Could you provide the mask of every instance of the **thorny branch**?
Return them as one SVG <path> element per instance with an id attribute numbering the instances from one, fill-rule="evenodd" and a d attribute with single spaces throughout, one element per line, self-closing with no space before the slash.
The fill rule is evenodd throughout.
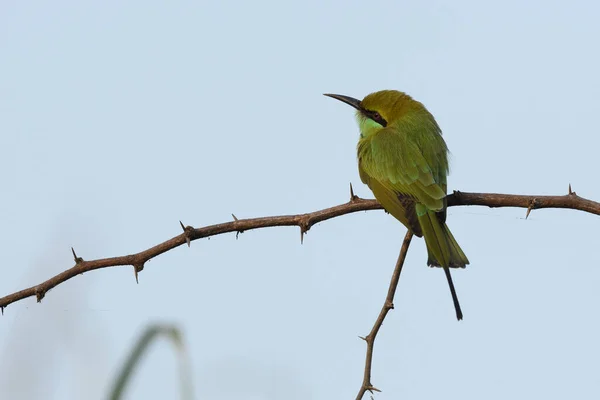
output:
<path id="1" fill-rule="evenodd" d="M 138 273 L 142 271 L 146 262 L 159 255 L 184 244 L 190 246 L 192 241 L 203 238 L 231 232 L 241 233 L 247 230 L 279 226 L 300 226 L 301 243 L 305 233 L 315 224 L 340 216 L 360 211 L 383 209 L 376 200 L 362 199 L 355 195 L 350 184 L 350 201 L 343 204 L 306 214 L 240 219 L 232 214 L 234 220 L 230 222 L 198 228 L 186 226 L 179 220 L 183 233 L 153 247 L 135 254 L 87 261 L 77 255 L 72 247 L 75 266 L 37 285 L 0 298 L 0 309 L 3 315 L 5 306 L 34 295 L 39 303 L 48 291 L 58 285 L 80 274 L 97 269 L 125 265 L 133 266 L 136 283 L 138 279 Z M 527 209 L 526 218 L 533 209 L 550 208 L 567 208 L 600 215 L 600 203 L 580 197 L 569 187 L 568 194 L 561 196 L 540 196 L 485 193 L 469 193 L 456 191 L 448 196 L 447 206 L 458 206 L 475 205 L 493 207 L 519 207 Z M 402 268 L 413 235 L 409 230 L 405 237 L 384 304 L 369 334 L 363 338 L 367 343 L 367 349 L 363 382 L 356 398 L 360 400 L 367 391 L 379 391 L 370 382 L 374 342 L 377 334 L 389 310 L 393 309 L 393 301 Z"/>
<path id="2" fill-rule="evenodd" d="M 361 400 L 366 392 L 381 391 L 372 385 L 371 380 L 372 361 L 375 339 L 382 324 L 389 310 L 394 308 L 393 302 L 402 269 L 409 246 L 413 235 L 411 231 L 407 231 L 396 264 L 390 283 L 385 301 L 377 318 L 369 334 L 365 337 L 360 337 L 367 342 L 367 347 L 363 381 L 355 400 Z"/>
<path id="3" fill-rule="evenodd" d="M 93 260 L 86 260 L 77 256 L 73 250 L 75 265 L 53 277 L 37 285 L 19 291 L 0 298 L 0 309 L 3 313 L 5 307 L 17 301 L 34 296 L 40 302 L 49 290 L 62 283 L 80 274 L 102 268 L 118 266 L 132 266 L 137 281 L 138 273 L 142 271 L 146 262 L 159 255 L 184 244 L 189 244 L 194 240 L 231 232 L 238 233 L 249 230 L 269 227 L 284 226 L 300 226 L 301 241 L 305 233 L 315 224 L 340 216 L 360 211 L 382 209 L 381 205 L 375 200 L 358 198 L 352 191 L 350 202 L 310 213 L 294 215 L 278 216 L 244 219 L 239 219 L 234 216 L 234 221 L 198 228 L 187 226 L 180 222 L 183 229 L 183 233 L 155 246 L 136 254 Z M 528 209 L 528 214 L 532 209 L 551 208 L 565 208 L 579 210 L 593 214 L 600 215 L 600 203 L 589 200 L 578 196 L 569 186 L 569 194 L 561 196 L 543 196 L 456 192 L 448 196 L 448 206 L 457 206 L 476 205 L 492 207 L 519 207 Z"/>

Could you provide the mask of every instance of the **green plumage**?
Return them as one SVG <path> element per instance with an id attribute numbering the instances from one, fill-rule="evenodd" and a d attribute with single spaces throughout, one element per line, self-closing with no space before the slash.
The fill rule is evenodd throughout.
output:
<path id="1" fill-rule="evenodd" d="M 440 129 L 433 116 L 423 105 L 404 93 L 397 91 L 386 90 L 373 93 L 365 97 L 362 101 L 339 95 L 327 95 L 351 105 L 357 109 L 357 118 L 361 133 L 357 148 L 359 173 L 362 181 L 370 187 L 376 198 L 388 212 L 401 222 L 416 235 L 425 239 L 428 251 L 428 265 L 443 267 L 446 272 L 455 304 L 458 318 L 462 317 L 448 268 L 464 268 L 469 262 L 445 223 L 446 219 L 446 197 L 448 168 L 448 150 Z"/>

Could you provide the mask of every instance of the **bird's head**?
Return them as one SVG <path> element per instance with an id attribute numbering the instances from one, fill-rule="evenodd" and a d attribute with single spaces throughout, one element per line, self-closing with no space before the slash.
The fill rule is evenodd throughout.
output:
<path id="1" fill-rule="evenodd" d="M 362 136 L 366 137 L 398 121 L 404 116 L 411 113 L 411 111 L 420 111 L 424 110 L 424 106 L 410 97 L 410 96 L 402 92 L 394 90 L 385 90 L 368 94 L 362 101 L 345 95 L 329 94 L 324 95 L 343 102 L 353 107 L 357 110 L 356 114 Z"/>

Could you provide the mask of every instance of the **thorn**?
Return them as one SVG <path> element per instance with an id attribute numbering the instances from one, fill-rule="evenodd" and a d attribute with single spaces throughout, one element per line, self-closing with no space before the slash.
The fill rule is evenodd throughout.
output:
<path id="1" fill-rule="evenodd" d="M 571 184 L 569 182 L 568 189 L 568 194 L 571 195 L 573 193 L 572 190 Z"/>
<path id="2" fill-rule="evenodd" d="M 71 247 L 72 253 L 74 257 L 74 260 L 76 264 L 79 264 L 84 261 L 81 257 L 77 257 L 76 253 L 73 247 Z"/>
<path id="3" fill-rule="evenodd" d="M 240 234 L 244 232 L 243 230 L 240 230 L 236 231 L 236 240 L 238 239 L 239 235 Z M 239 220 L 233 213 L 231 214 L 234 219 L 235 222 L 239 221 Z M 209 238 L 210 240 L 210 237 Z"/>
<path id="4" fill-rule="evenodd" d="M 4 308 L 6 307 L 2 306 L 0 308 L 2 316 L 4 315 Z"/>
<path id="5" fill-rule="evenodd" d="M 373 393 L 373 391 L 377 392 L 381 392 L 382 391 L 377 388 L 371 385 L 367 386 L 366 388 L 369 392 Z"/>
<path id="6" fill-rule="evenodd" d="M 350 183 L 350 202 L 355 201 L 353 200 L 357 199 L 357 196 L 355 196 L 353 189 L 352 183 Z"/>
<path id="7" fill-rule="evenodd" d="M 303 241 L 305 233 L 307 233 L 311 226 L 311 223 L 308 215 L 304 215 L 304 218 L 301 219 L 298 224 L 300 228 L 301 240 L 301 244 L 303 244 Z"/>
<path id="8" fill-rule="evenodd" d="M 189 235 L 190 231 L 194 230 L 192 226 L 184 226 L 180 219 L 180 225 L 182 228 L 184 232 L 187 245 L 189 246 L 187 247 L 191 247 L 191 241 Z"/>
<path id="9" fill-rule="evenodd" d="M 531 210 L 535 208 L 536 204 L 536 200 L 535 198 L 531 200 L 527 210 L 526 216 L 526 220 L 530 214 Z"/>
<path id="10" fill-rule="evenodd" d="M 43 291 L 37 287 L 36 286 L 35 293 L 37 302 L 40 303 L 41 301 L 45 296 L 45 291 Z"/>
<path id="11" fill-rule="evenodd" d="M 142 271 L 144 269 L 144 265 L 142 263 L 141 265 L 137 264 L 133 266 L 134 268 L 134 273 L 136 281 L 136 284 L 139 284 L 138 275 L 138 273 Z"/>
<path id="12" fill-rule="evenodd" d="M 359 338 L 365 341 L 367 341 L 367 338 L 362 336 L 358 336 Z"/>

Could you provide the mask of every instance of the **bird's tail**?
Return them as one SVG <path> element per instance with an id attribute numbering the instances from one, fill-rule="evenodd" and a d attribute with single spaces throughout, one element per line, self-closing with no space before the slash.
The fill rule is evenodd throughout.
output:
<path id="1" fill-rule="evenodd" d="M 434 212 L 426 209 L 425 206 L 418 204 L 416 208 L 418 218 L 426 244 L 428 251 L 428 265 L 440 267 L 444 268 L 452 296 L 456 312 L 457 319 L 462 320 L 462 314 L 450 273 L 449 268 L 463 268 L 470 262 L 454 238 L 444 221 Z"/>
<path id="2" fill-rule="evenodd" d="M 418 218 L 428 250 L 428 265 L 431 266 L 455 268 L 463 268 L 470 262 L 454 238 L 446 224 L 440 220 L 439 215 L 432 211 L 428 210 L 420 210 L 426 206 L 418 205 L 417 210 Z"/>

